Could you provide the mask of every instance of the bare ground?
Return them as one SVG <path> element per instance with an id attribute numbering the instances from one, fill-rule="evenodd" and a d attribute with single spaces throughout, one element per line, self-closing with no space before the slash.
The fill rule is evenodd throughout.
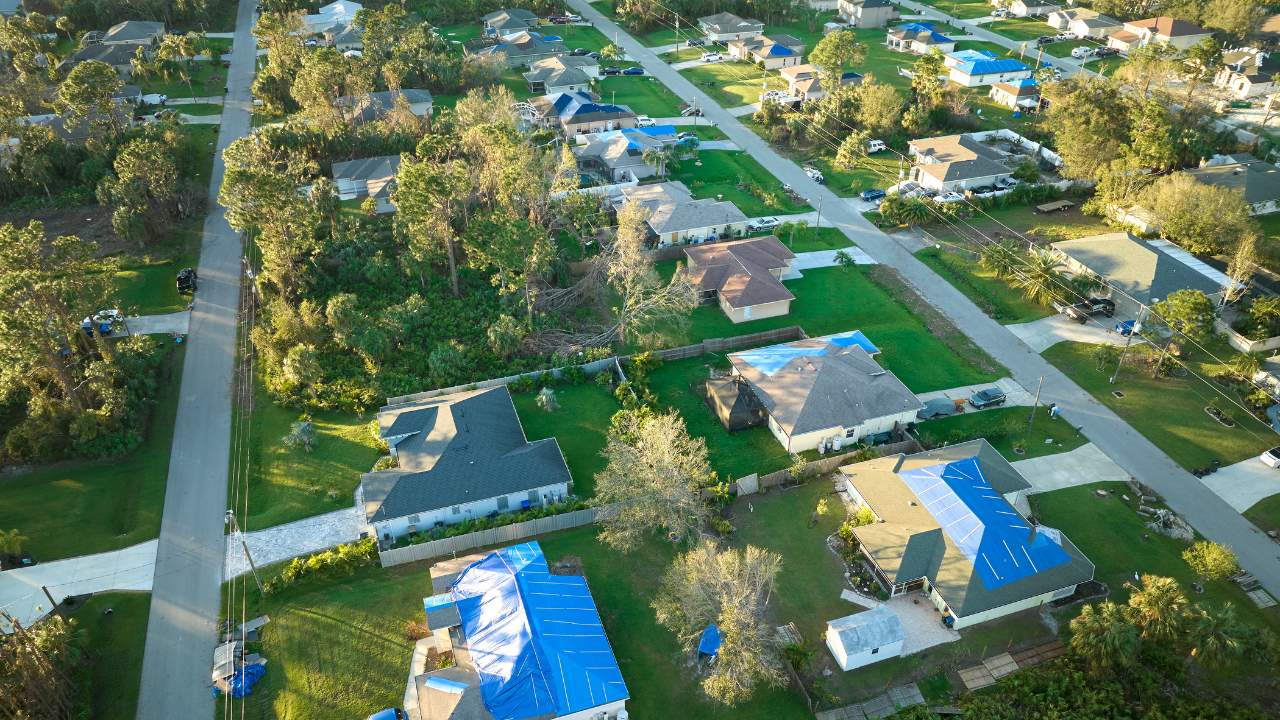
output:
<path id="1" fill-rule="evenodd" d="M 12 223 L 18 226 L 24 226 L 33 220 L 43 222 L 47 236 L 74 235 L 84 240 L 92 240 L 98 244 L 100 255 L 105 256 L 136 249 L 117 236 L 111 226 L 111 210 L 98 204 L 60 208 L 42 208 L 26 210 L 9 210 L 0 212 L 0 223 Z"/>

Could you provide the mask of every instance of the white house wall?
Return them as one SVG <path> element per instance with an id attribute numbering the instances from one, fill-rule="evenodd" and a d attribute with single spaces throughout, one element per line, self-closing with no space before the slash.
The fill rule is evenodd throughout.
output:
<path id="1" fill-rule="evenodd" d="M 829 650 L 843 671 L 848 671 L 863 667 L 883 660 L 901 657 L 904 645 L 904 640 L 899 640 L 875 649 L 875 652 L 868 650 L 852 654 L 845 653 L 838 639 L 838 633 L 829 627 L 826 634 L 826 642 Z"/>
<path id="2" fill-rule="evenodd" d="M 823 441 L 838 438 L 841 446 L 850 446 L 867 437 L 892 430 L 896 423 L 903 425 L 913 422 L 917 419 L 915 409 L 871 419 L 854 428 L 848 428 L 841 426 L 835 426 L 821 430 L 791 436 L 788 443 L 779 432 L 773 433 L 790 453 L 795 453 L 817 449 Z M 770 425 L 772 430 L 774 424 L 771 418 Z"/>
<path id="3" fill-rule="evenodd" d="M 555 720 L 616 720 L 619 712 L 625 709 L 625 700 L 619 700 L 614 702 L 579 711 L 571 714 L 556 716 Z"/>
<path id="4" fill-rule="evenodd" d="M 416 522 L 409 522 L 414 515 L 401 516 L 372 524 L 379 539 L 386 539 L 387 535 L 397 538 L 415 531 L 431 530 L 438 523 L 449 525 L 485 517 L 494 513 L 518 512 L 522 508 L 521 503 L 528 499 L 529 491 L 487 498 L 469 503 L 416 514 Z M 537 488 L 541 505 L 558 502 L 568 495 L 568 483 L 561 482 Z M 499 497 L 507 497 L 508 505 L 506 509 L 499 509 L 498 503 Z M 456 506 L 458 512 L 453 511 Z"/>

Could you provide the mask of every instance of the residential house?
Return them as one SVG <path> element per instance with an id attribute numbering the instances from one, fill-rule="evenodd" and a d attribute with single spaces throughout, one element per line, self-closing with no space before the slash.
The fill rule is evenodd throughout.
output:
<path id="1" fill-rule="evenodd" d="M 828 622 L 825 637 L 827 645 L 837 663 L 843 671 L 850 671 L 876 662 L 901 656 L 905 645 L 905 633 L 901 620 L 896 613 L 883 604 L 870 610 L 850 615 Z"/>
<path id="2" fill-rule="evenodd" d="M 528 31 L 539 27 L 539 18 L 535 13 L 522 9 L 501 9 L 482 16 L 483 35 L 502 38 Z"/>
<path id="3" fill-rule="evenodd" d="M 794 296 L 782 283 L 782 277 L 789 273 L 795 255 L 773 235 L 688 247 L 684 249 L 690 281 L 699 287 L 701 301 L 707 304 L 716 303 L 733 323 L 787 315 Z"/>
<path id="4" fill-rule="evenodd" d="M 1200 167 L 1186 171 L 1188 175 L 1203 183 L 1240 191 L 1253 216 L 1280 212 L 1280 169 L 1274 165 L 1260 160 L 1248 153 L 1224 156 L 1219 155 L 1201 163 Z"/>
<path id="5" fill-rule="evenodd" d="M 914 22 L 898 26 L 887 32 L 886 44 L 889 49 L 923 55 L 934 49 L 947 53 L 954 51 L 956 41 L 934 30 L 932 23 L 922 22 Z"/>
<path id="6" fill-rule="evenodd" d="M 539 124 L 545 127 L 559 127 L 566 137 L 603 131 L 635 127 L 637 115 L 626 106 L 599 102 L 595 95 L 581 91 L 559 93 L 532 99 L 530 103 L 539 116 Z"/>
<path id="7" fill-rule="evenodd" d="M 135 106 L 141 104 L 142 98 L 142 93 L 138 86 L 130 84 L 125 84 L 113 94 L 112 98 L 117 104 Z"/>
<path id="8" fill-rule="evenodd" d="M 347 200 L 371 197 L 375 199 L 377 214 L 393 213 L 396 209 L 390 200 L 400 162 L 400 155 L 387 155 L 336 163 L 332 164 L 332 176 L 340 199 Z"/>
<path id="9" fill-rule="evenodd" d="M 540 59 L 565 55 L 567 51 L 562 40 L 558 39 L 550 40 L 536 32 L 523 31 L 503 38 L 487 37 L 475 39 L 464 44 L 464 49 L 475 57 L 483 59 L 490 58 L 502 63 L 507 68 L 527 66 Z"/>
<path id="10" fill-rule="evenodd" d="M 1114 232 L 1051 244 L 1070 273 L 1094 275 L 1106 281 L 1107 289 L 1121 314 L 1136 315 L 1142 306 L 1148 307 L 1178 290 L 1187 289 L 1201 290 L 1212 299 L 1219 299 L 1224 289 L 1224 285 L 1186 264 L 1173 255 L 1127 232 Z"/>
<path id="11" fill-rule="evenodd" d="M 1014 0 L 1007 5 L 1009 15 L 1015 17 L 1023 17 L 1046 16 L 1062 9 L 1060 5 L 1046 2 L 1042 0 Z M 992 5 L 999 5 L 1002 0 L 992 0 Z"/>
<path id="12" fill-rule="evenodd" d="M 582 169 L 594 171 L 610 183 L 635 182 L 655 175 L 659 170 L 653 166 L 645 155 L 651 151 L 660 151 L 675 144 L 677 137 L 675 126 L 666 125 L 641 129 L 635 128 L 595 133 L 578 136 L 580 144 L 572 149 Z"/>
<path id="13" fill-rule="evenodd" d="M 802 64 L 784 68 L 779 71 L 780 76 L 788 83 L 788 94 L 803 101 L 819 100 L 828 94 L 822 83 L 817 68 L 810 64 Z M 839 81 L 839 85 L 853 85 L 861 83 L 864 78 L 861 74 L 851 71 L 846 71 L 841 74 Z"/>
<path id="14" fill-rule="evenodd" d="M 947 54 L 945 63 L 949 70 L 949 80 L 965 87 L 976 87 L 992 85 L 1001 82 L 1011 82 L 1032 78 L 1033 70 L 1018 59 L 1008 57 L 1002 58 L 987 50 L 960 50 Z"/>
<path id="15" fill-rule="evenodd" d="M 405 89 L 396 91 L 381 91 L 359 96 L 346 96 L 338 98 L 335 102 L 335 106 L 342 109 L 344 115 L 351 122 L 357 125 L 385 119 L 400 102 L 416 117 L 429 117 L 432 111 L 433 101 L 431 93 L 424 89 Z"/>
<path id="16" fill-rule="evenodd" d="M 764 25 L 761 21 L 752 19 L 745 19 L 728 12 L 724 12 L 699 18 L 698 23 L 699 27 L 711 42 L 725 42 L 758 36 L 763 33 Z"/>
<path id="17" fill-rule="evenodd" d="M 427 630 L 432 634 L 419 641 L 413 657 L 422 659 L 412 667 L 403 705 L 410 716 L 422 720 L 623 720 L 629 693 L 585 578 L 577 571 L 557 566 L 553 572 L 537 540 L 460 558 L 442 560 L 431 567 L 432 596 L 423 599 Z M 430 651 L 451 654 L 455 662 L 447 667 L 426 671 L 425 660 Z"/>
<path id="18" fill-rule="evenodd" d="M 110 27 L 102 36 L 99 42 L 106 45 L 139 45 L 154 46 L 159 44 L 165 34 L 165 26 L 163 22 L 145 21 L 124 21 Z"/>
<path id="19" fill-rule="evenodd" d="M 1012 170 L 1004 164 L 1006 154 L 981 142 L 971 134 L 958 134 L 910 141 L 908 146 L 910 155 L 915 159 L 908 177 L 922 186 L 939 192 L 962 191 L 969 188 L 992 185 L 995 181 L 1012 175 Z"/>
<path id="20" fill-rule="evenodd" d="M 1232 98 L 1242 99 L 1274 93 L 1280 88 L 1276 81 L 1276 76 L 1280 69 L 1280 59 L 1273 58 L 1271 52 L 1255 48 L 1248 47 L 1223 51 L 1222 66 L 1215 75 L 1214 85 L 1227 91 Z"/>
<path id="21" fill-rule="evenodd" d="M 343 53 L 359 53 L 363 51 L 363 29 L 353 22 L 336 24 L 321 34 L 324 45 L 332 47 Z"/>
<path id="22" fill-rule="evenodd" d="M 387 442 L 397 467 L 363 474 L 357 492 L 357 507 L 379 541 L 388 542 L 410 533 L 559 502 L 568 497 L 572 480 L 555 437 L 528 442 L 506 385 L 444 395 L 382 407 L 377 414 L 380 438 Z"/>
<path id="23" fill-rule="evenodd" d="M 337 0 L 319 8 L 318 13 L 305 15 L 303 22 L 307 34 L 314 35 L 320 35 L 338 26 L 347 26 L 354 22 L 356 15 L 363 7 L 360 3 L 349 0 Z"/>
<path id="24" fill-rule="evenodd" d="M 126 103 L 118 101 L 113 104 L 111 116 L 93 110 L 86 117 L 75 120 L 69 120 L 58 114 L 43 114 L 18 117 L 15 122 L 20 125 L 40 126 L 49 128 L 53 135 L 64 142 L 74 144 L 80 144 L 92 137 L 101 137 L 103 133 L 97 130 L 113 125 L 120 129 L 126 129 L 133 126 L 133 108 Z M 10 149 L 16 148 L 20 142 L 18 138 L 13 137 L 8 140 Z"/>
<path id="25" fill-rule="evenodd" d="M 673 181 L 665 183 L 622 188 L 622 196 L 617 204 L 634 201 L 646 210 L 646 223 L 653 234 L 655 247 L 664 247 L 689 243 L 711 242 L 717 239 L 739 236 L 745 233 L 748 219 L 732 202 L 709 199 L 694 199 L 684 183 Z"/>
<path id="26" fill-rule="evenodd" d="M 537 60 L 530 65 L 530 70 L 523 75 L 531 92 L 541 95 L 547 95 L 580 91 L 589 91 L 592 81 L 601 77 L 598 61 L 592 57 L 564 55 Z"/>
<path id="27" fill-rule="evenodd" d="M 840 467 L 843 493 L 853 505 L 870 509 L 876 521 L 853 530 L 859 550 L 868 561 L 877 579 L 891 595 L 922 594 L 937 608 L 945 625 L 959 630 L 1073 595 L 1078 585 L 1094 579 L 1094 565 L 1061 531 L 1033 523 L 1017 510 L 1017 498 L 1031 488 L 1029 482 L 987 442 L 981 439 L 914 454 L 883 457 Z"/>
<path id="28" fill-rule="evenodd" d="M 783 34 L 760 35 L 728 42 L 727 46 L 730 57 L 762 65 L 765 70 L 775 70 L 801 64 L 805 47 L 802 41 L 792 36 Z"/>
<path id="29" fill-rule="evenodd" d="M 1040 101 L 1040 89 L 1038 83 L 1032 78 L 1025 78 L 1007 82 L 998 82 L 992 85 L 988 95 L 995 103 L 1014 110 L 1025 110 L 1039 107 Z"/>
<path id="30" fill-rule="evenodd" d="M 885 27 L 890 21 L 898 19 L 899 15 L 896 7 L 888 0 L 838 0 L 837 8 L 840 16 L 851 26 L 859 28 L 872 28 Z"/>
<path id="31" fill-rule="evenodd" d="M 1079 7 L 1054 11 L 1048 14 L 1047 23 L 1056 30 L 1070 32 L 1079 37 L 1105 38 L 1121 30 L 1123 25 L 1119 21 L 1090 9 Z"/>
<path id="32" fill-rule="evenodd" d="M 133 71 L 132 61 L 140 51 L 144 56 L 149 56 L 151 52 L 151 46 L 147 44 L 91 44 L 81 48 L 60 64 L 59 69 L 63 72 L 68 72 L 73 68 L 83 62 L 92 60 L 99 61 L 111 66 L 122 80 L 128 81 L 132 77 Z"/>
<path id="33" fill-rule="evenodd" d="M 1164 43 L 1179 51 L 1184 51 L 1213 35 L 1210 31 L 1189 22 L 1165 16 L 1125 22 L 1122 30 L 1110 35 L 1108 39 L 1108 46 L 1126 54 L 1135 49 L 1151 43 Z"/>
<path id="34" fill-rule="evenodd" d="M 806 450 L 835 450 L 902 429 L 916 421 L 916 414 L 923 406 L 913 393 L 895 376 L 878 365 L 873 358 L 879 351 L 859 330 L 732 353 L 728 355 L 733 374 L 743 380 L 767 414 L 767 426 L 788 453 L 799 453 Z"/>

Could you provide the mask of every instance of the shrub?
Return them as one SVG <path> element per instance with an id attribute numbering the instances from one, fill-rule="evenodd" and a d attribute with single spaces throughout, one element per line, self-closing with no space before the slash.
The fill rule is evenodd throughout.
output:
<path id="1" fill-rule="evenodd" d="M 338 546 L 334 548 L 302 558 L 295 558 L 289 562 L 279 574 L 264 583 L 264 593 L 270 595 L 289 588 L 305 580 L 322 580 L 349 576 L 361 567 L 372 565 L 377 559 L 376 541 L 371 537 L 356 542 Z"/>

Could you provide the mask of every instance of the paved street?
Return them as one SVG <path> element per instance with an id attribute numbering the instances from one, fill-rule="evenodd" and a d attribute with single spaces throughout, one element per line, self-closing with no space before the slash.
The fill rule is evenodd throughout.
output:
<path id="1" fill-rule="evenodd" d="M 1280 595 L 1280 561 L 1275 544 L 1212 491 L 1007 330 L 987 316 L 967 298 L 827 189 L 809 179 L 798 165 L 786 159 L 707 96 L 584 0 L 568 0 L 568 4 L 608 35 L 618 34 L 620 46 L 684 101 L 696 102 L 714 124 L 777 177 L 815 206 L 821 199 L 825 205 L 824 216 L 877 261 L 893 268 L 930 303 L 1010 371 L 1014 379 L 1025 387 L 1035 387 L 1041 377 L 1045 378 L 1041 402 L 1057 402 L 1070 422 L 1081 427 L 1084 433 L 1129 474 L 1161 493 L 1171 508 L 1181 514 L 1205 536 L 1233 547 L 1243 567 L 1254 575 L 1272 594 Z M 974 34 L 985 32 L 975 27 Z"/>
<path id="2" fill-rule="evenodd" d="M 1233 507 L 1242 512 L 1248 509 L 1264 498 L 1280 493 L 1280 470 L 1266 465 L 1258 457 L 1252 457 L 1238 463 L 1222 468 L 1218 471 L 1203 478 L 1203 482 Z"/>
<path id="3" fill-rule="evenodd" d="M 137 716 L 143 720 L 210 719 L 215 709 L 208 686 L 224 562 L 223 516 L 226 507 L 231 423 L 231 384 L 235 358 L 242 247 L 240 239 L 226 223 L 224 211 L 216 202 L 224 171 L 220 151 L 250 130 L 250 90 L 254 69 L 254 40 L 251 34 L 255 3 L 241 2 L 238 11 L 235 39 L 228 79 L 229 94 L 224 105 L 209 194 L 210 212 L 206 219 L 199 265 L 200 286 L 191 316 L 159 541 Z"/>

